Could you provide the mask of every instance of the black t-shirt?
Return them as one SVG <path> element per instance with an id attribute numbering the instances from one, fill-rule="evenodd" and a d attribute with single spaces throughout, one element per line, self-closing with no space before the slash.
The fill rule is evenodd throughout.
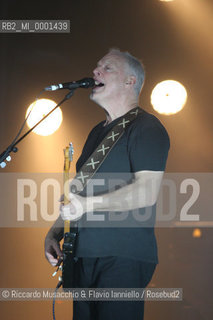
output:
<path id="1" fill-rule="evenodd" d="M 96 224 L 87 222 L 92 218 L 86 219 L 91 214 L 86 214 L 79 223 L 79 232 L 76 255 L 80 257 L 122 256 L 156 263 L 158 261 L 156 241 L 154 233 L 154 227 L 156 207 L 152 207 L 129 211 L 125 219 L 121 219 L 119 223 L 112 221 L 108 222 L 109 213 L 105 212 L 95 212 L 92 221 L 95 216 L 105 216 L 104 223 L 101 218 Z M 143 110 L 125 131 L 123 135 L 112 149 L 109 154 L 100 167 L 93 179 L 99 179 L 104 177 L 105 184 L 97 186 L 94 190 L 96 195 L 106 192 L 110 189 L 109 182 L 116 178 L 120 181 L 122 176 L 123 183 L 130 183 L 135 172 L 144 170 L 161 171 L 165 171 L 166 162 L 170 145 L 168 135 L 164 127 L 158 119 L 153 115 Z M 111 122 L 108 126 L 104 126 L 105 121 L 103 121 L 93 128 L 89 135 L 85 144 L 81 155 L 76 164 L 76 170 L 78 171 L 107 134 L 119 120 L 121 117 Z M 147 212 L 147 208 L 149 217 L 148 222 L 132 217 L 143 217 Z M 112 213 L 113 216 L 119 217 L 119 213 Z"/>

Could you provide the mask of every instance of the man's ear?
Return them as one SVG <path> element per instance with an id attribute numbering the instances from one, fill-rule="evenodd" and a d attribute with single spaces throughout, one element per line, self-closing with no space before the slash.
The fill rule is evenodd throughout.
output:
<path id="1" fill-rule="evenodd" d="M 125 83 L 127 84 L 125 85 L 134 85 L 136 82 L 136 77 L 132 75 L 130 76 L 128 76 Z"/>

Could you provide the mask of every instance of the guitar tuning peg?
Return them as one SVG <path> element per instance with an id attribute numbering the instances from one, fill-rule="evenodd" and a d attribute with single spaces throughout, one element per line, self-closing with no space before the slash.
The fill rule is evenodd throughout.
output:
<path id="1" fill-rule="evenodd" d="M 6 167 L 6 163 L 5 162 L 1 162 L 0 165 L 1 168 L 5 168 Z"/>
<path id="2" fill-rule="evenodd" d="M 9 162 L 11 161 L 11 156 L 10 155 L 5 159 Z"/>

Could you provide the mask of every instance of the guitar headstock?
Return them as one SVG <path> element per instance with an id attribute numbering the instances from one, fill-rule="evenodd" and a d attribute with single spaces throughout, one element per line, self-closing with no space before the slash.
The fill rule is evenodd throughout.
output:
<path id="1" fill-rule="evenodd" d="M 70 167 L 70 163 L 72 162 L 73 158 L 74 150 L 72 142 L 71 143 L 70 141 L 69 146 L 67 146 L 64 150 L 64 171 L 67 172 L 69 171 Z"/>

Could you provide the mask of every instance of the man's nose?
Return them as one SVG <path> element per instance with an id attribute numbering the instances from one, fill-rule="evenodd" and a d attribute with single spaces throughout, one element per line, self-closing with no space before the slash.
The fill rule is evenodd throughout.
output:
<path id="1" fill-rule="evenodd" d="M 101 74 L 99 68 L 97 66 L 93 71 L 94 75 L 97 76 L 98 75 L 99 76 Z"/>

